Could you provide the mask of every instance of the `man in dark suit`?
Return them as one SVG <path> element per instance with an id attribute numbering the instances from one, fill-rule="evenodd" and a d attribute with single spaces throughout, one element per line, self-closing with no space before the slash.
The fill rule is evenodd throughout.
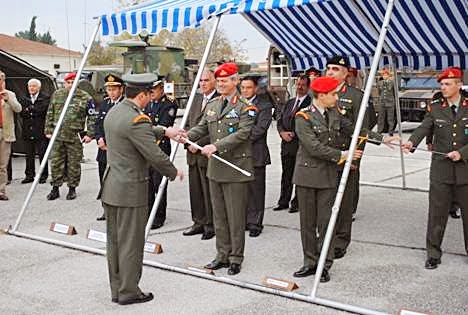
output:
<path id="1" fill-rule="evenodd" d="M 433 138 L 433 152 L 430 173 L 429 210 L 426 239 L 427 258 L 425 264 L 425 269 L 436 269 L 441 262 L 442 251 L 441 246 L 448 218 L 450 208 L 454 202 L 460 206 L 463 224 L 465 249 L 468 254 L 468 123 L 468 97 L 462 95 L 461 91 L 463 74 L 460 68 L 447 68 L 439 77 L 442 95 L 437 99 L 433 100 L 428 108 L 424 119 L 420 126 L 415 130 L 409 139 L 404 145 L 405 151 L 414 150 L 425 136 Z M 434 152 L 441 152 L 446 154 L 438 154 Z"/>
<path id="2" fill-rule="evenodd" d="M 103 101 L 100 106 L 98 116 L 95 125 L 95 137 L 98 147 L 98 151 L 96 159 L 98 163 L 98 169 L 100 182 L 102 185 L 102 179 L 107 163 L 107 146 L 105 140 L 105 136 L 103 123 L 107 114 L 112 107 L 124 99 L 123 92 L 123 83 L 122 79 L 114 75 L 110 74 L 104 78 L 105 83 L 104 85 L 108 96 Z M 104 213 L 102 216 L 97 218 L 98 222 L 106 219 Z M 100 199 L 101 195 L 101 188 L 100 190 L 96 199 Z"/>
<path id="3" fill-rule="evenodd" d="M 29 94 L 21 98 L 20 102 L 22 106 L 21 116 L 23 120 L 23 137 L 26 156 L 26 166 L 25 173 L 26 177 L 20 182 L 23 184 L 34 182 L 35 172 L 35 156 L 36 152 L 39 153 L 40 161 L 42 161 L 49 142 L 44 133 L 44 127 L 46 115 L 50 100 L 50 96 L 47 95 L 40 91 L 41 87 L 41 82 L 37 79 L 33 78 L 28 81 L 28 90 Z M 45 183 L 48 176 L 48 163 L 46 163 L 44 170 L 40 177 L 39 183 Z"/>
<path id="4" fill-rule="evenodd" d="M 257 95 L 257 77 L 247 76 L 242 79 L 240 87 L 242 96 L 250 103 L 258 108 L 258 114 L 256 115 L 254 124 L 251 132 L 252 152 L 254 167 L 254 173 L 255 181 L 249 182 L 249 197 L 247 211 L 247 220 L 246 222 L 250 237 L 256 237 L 261 234 L 263 227 L 263 221 L 265 205 L 265 185 L 266 165 L 271 164 L 269 150 L 267 144 L 267 132 L 272 120 L 272 107 L 271 103 L 267 102 L 267 98 L 261 99 L 261 96 Z"/>
<path id="5" fill-rule="evenodd" d="M 213 223 L 213 216 L 208 179 L 206 175 L 208 159 L 203 155 L 194 147 L 188 144 L 187 149 L 187 163 L 189 167 L 190 205 L 191 205 L 192 219 L 194 223 L 190 228 L 182 233 L 186 236 L 202 234 L 201 240 L 207 240 L 213 238 L 215 234 Z M 188 130 L 197 125 L 203 116 L 204 111 L 207 103 L 219 95 L 216 89 L 216 80 L 213 72 L 209 70 L 204 70 L 200 79 L 200 90 L 201 94 L 196 94 L 190 111 L 188 117 L 186 128 Z M 210 143 L 209 136 L 204 136 L 197 141 L 201 147 Z"/>
<path id="6" fill-rule="evenodd" d="M 277 129 L 282 140 L 281 143 L 281 159 L 282 165 L 281 188 L 280 198 L 279 199 L 278 204 L 273 210 L 277 211 L 290 208 L 289 212 L 297 212 L 298 210 L 297 200 L 296 195 L 291 202 L 291 207 L 289 206 L 293 190 L 292 180 L 298 147 L 298 140 L 295 134 L 294 118 L 296 113 L 302 108 L 309 106 L 311 102 L 311 98 L 308 94 L 308 88 L 310 84 L 310 78 L 302 74 L 296 82 L 296 97 L 289 100 L 287 102 L 281 111 L 280 111 L 277 123 Z"/>
<path id="7" fill-rule="evenodd" d="M 176 102 L 168 97 L 164 92 L 164 84 L 162 80 L 154 82 L 151 92 L 151 101 L 145 109 L 145 113 L 150 117 L 154 126 L 172 127 L 176 118 L 177 106 Z M 150 166 L 149 173 L 150 176 L 148 194 L 148 210 L 150 213 L 155 201 L 155 195 L 157 192 L 163 177 L 163 175 Z M 156 215 L 152 224 L 152 229 L 157 229 L 163 226 L 166 218 L 167 198 L 167 184 L 164 189 L 162 198 L 157 210 Z M 163 152 L 169 156 L 171 153 L 171 147 L 170 138 L 164 137 L 159 141 L 159 146 Z"/>

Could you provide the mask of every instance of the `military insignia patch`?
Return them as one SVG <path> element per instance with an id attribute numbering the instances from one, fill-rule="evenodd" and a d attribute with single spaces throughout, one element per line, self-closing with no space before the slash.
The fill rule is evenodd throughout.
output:
<path id="1" fill-rule="evenodd" d="M 176 112 L 174 108 L 170 108 L 172 109 L 169 109 L 168 114 L 169 116 L 174 117 Z"/>
<path id="2" fill-rule="evenodd" d="M 216 113 L 216 112 L 212 110 L 208 110 L 206 113 L 207 116 L 211 117 L 215 115 Z"/>
<path id="3" fill-rule="evenodd" d="M 227 130 L 229 134 L 231 134 L 235 132 L 236 132 L 237 128 L 236 130 L 236 127 L 232 127 L 232 126 L 227 129 Z"/>
<path id="4" fill-rule="evenodd" d="M 231 103 L 233 104 L 237 103 L 239 99 L 239 98 L 236 94 L 233 98 L 232 96 Z"/>
<path id="5" fill-rule="evenodd" d="M 132 120 L 134 124 L 142 123 L 146 123 L 147 122 L 151 123 L 151 118 L 144 114 L 142 114 L 137 116 Z"/>
<path id="6" fill-rule="evenodd" d="M 347 63 L 345 61 L 342 57 L 339 62 L 339 64 L 344 65 Z"/>
<path id="7" fill-rule="evenodd" d="M 295 116 L 297 117 L 301 117 L 305 119 L 306 121 L 310 120 L 307 114 L 301 111 L 297 112 Z M 315 113 L 315 108 L 314 111 Z"/>
<path id="8" fill-rule="evenodd" d="M 236 109 L 232 109 L 226 116 L 226 118 L 238 118 L 239 116 L 239 114 L 234 110 Z"/>

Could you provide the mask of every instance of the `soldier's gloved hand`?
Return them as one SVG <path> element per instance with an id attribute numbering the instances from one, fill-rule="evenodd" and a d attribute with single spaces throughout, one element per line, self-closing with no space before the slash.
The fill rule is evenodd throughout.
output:
<path id="1" fill-rule="evenodd" d="M 383 144 L 384 144 L 388 147 L 392 149 L 394 149 L 394 143 L 395 143 L 401 139 L 398 135 L 394 135 L 396 136 L 384 136 L 383 141 L 382 139 Z"/>
<path id="2" fill-rule="evenodd" d="M 207 145 L 206 145 L 202 148 L 201 153 L 209 158 L 210 158 L 212 154 L 214 154 L 217 150 L 216 146 L 213 144 L 209 144 Z"/>
<path id="3" fill-rule="evenodd" d="M 92 141 L 92 138 L 86 135 L 86 136 L 83 137 L 83 141 L 84 143 L 88 143 Z"/>
<path id="4" fill-rule="evenodd" d="M 409 153 L 412 148 L 413 150 L 413 143 L 410 141 L 405 142 L 407 143 L 402 144 L 403 152 L 407 154 L 408 153 Z"/>
<path id="5" fill-rule="evenodd" d="M 457 151 L 452 151 L 448 153 L 447 152 L 447 157 L 453 161 L 455 162 L 461 160 L 461 154 Z"/>

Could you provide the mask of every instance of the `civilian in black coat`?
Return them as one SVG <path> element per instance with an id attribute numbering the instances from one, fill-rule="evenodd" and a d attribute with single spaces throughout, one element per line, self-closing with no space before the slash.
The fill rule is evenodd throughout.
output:
<path id="1" fill-rule="evenodd" d="M 22 108 L 21 116 L 23 121 L 23 128 L 22 132 L 26 157 L 26 166 L 25 173 L 26 177 L 21 182 L 22 184 L 34 182 L 35 172 L 35 154 L 38 153 L 41 162 L 43 158 L 49 142 L 44 133 L 44 127 L 46 115 L 50 100 L 50 96 L 40 92 L 41 82 L 37 79 L 33 78 L 28 81 L 28 90 L 29 94 L 21 98 L 20 101 Z M 40 177 L 39 183 L 45 183 L 48 176 L 48 165 L 47 163 Z"/>
<path id="2" fill-rule="evenodd" d="M 293 188 L 292 180 L 298 147 L 298 139 L 295 133 L 295 127 L 294 123 L 295 119 L 295 115 L 301 108 L 305 108 L 311 104 L 311 98 L 308 94 L 308 92 L 310 81 L 309 77 L 303 75 L 299 77 L 296 83 L 296 97 L 289 100 L 287 102 L 279 114 L 277 124 L 277 129 L 282 140 L 281 145 L 281 158 L 282 166 L 281 189 L 280 197 L 277 206 L 273 210 L 277 211 L 290 208 L 289 212 L 297 212 L 298 210 L 297 200 L 296 195 L 291 202 L 291 207 L 289 204 L 291 199 Z"/>

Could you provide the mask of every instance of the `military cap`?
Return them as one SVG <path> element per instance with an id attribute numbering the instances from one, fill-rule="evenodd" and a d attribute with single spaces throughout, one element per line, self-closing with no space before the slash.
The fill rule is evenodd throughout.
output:
<path id="1" fill-rule="evenodd" d="M 126 86 L 128 87 L 144 89 L 148 89 L 148 90 L 152 88 L 154 82 L 158 80 L 158 76 L 156 74 L 150 73 L 143 73 L 141 74 L 126 74 L 122 76 L 122 78 Z"/>
<path id="2" fill-rule="evenodd" d="M 217 79 L 218 77 L 221 78 L 228 77 L 237 73 L 238 73 L 238 66 L 234 63 L 225 63 L 216 68 L 214 74 Z"/>
<path id="3" fill-rule="evenodd" d="M 77 73 L 75 72 L 72 72 L 68 73 L 66 76 L 65 74 L 64 81 L 73 80 L 76 78 Z"/>
<path id="4" fill-rule="evenodd" d="M 463 73 L 461 69 L 457 67 L 450 67 L 446 69 L 439 75 L 438 79 L 438 83 L 439 82 L 444 79 L 454 79 L 459 78 L 457 79 L 462 79 L 463 75 Z"/>
<path id="5" fill-rule="evenodd" d="M 347 57 L 343 56 L 335 56 L 327 60 L 327 66 L 331 64 L 333 65 L 337 65 L 342 66 L 348 68 L 349 66 L 349 62 Z"/>
<path id="6" fill-rule="evenodd" d="M 333 78 L 329 77 L 319 77 L 312 81 L 310 85 L 310 89 L 317 93 L 328 93 L 336 89 L 340 83 L 339 81 Z"/>
<path id="7" fill-rule="evenodd" d="M 123 80 L 117 76 L 116 76 L 112 74 L 108 74 L 104 79 L 105 83 L 104 86 L 122 86 L 123 84 Z"/>
<path id="8" fill-rule="evenodd" d="M 320 76 L 321 73 L 320 70 L 317 69 L 313 67 L 310 68 L 305 71 L 305 75 L 310 76 Z"/>

